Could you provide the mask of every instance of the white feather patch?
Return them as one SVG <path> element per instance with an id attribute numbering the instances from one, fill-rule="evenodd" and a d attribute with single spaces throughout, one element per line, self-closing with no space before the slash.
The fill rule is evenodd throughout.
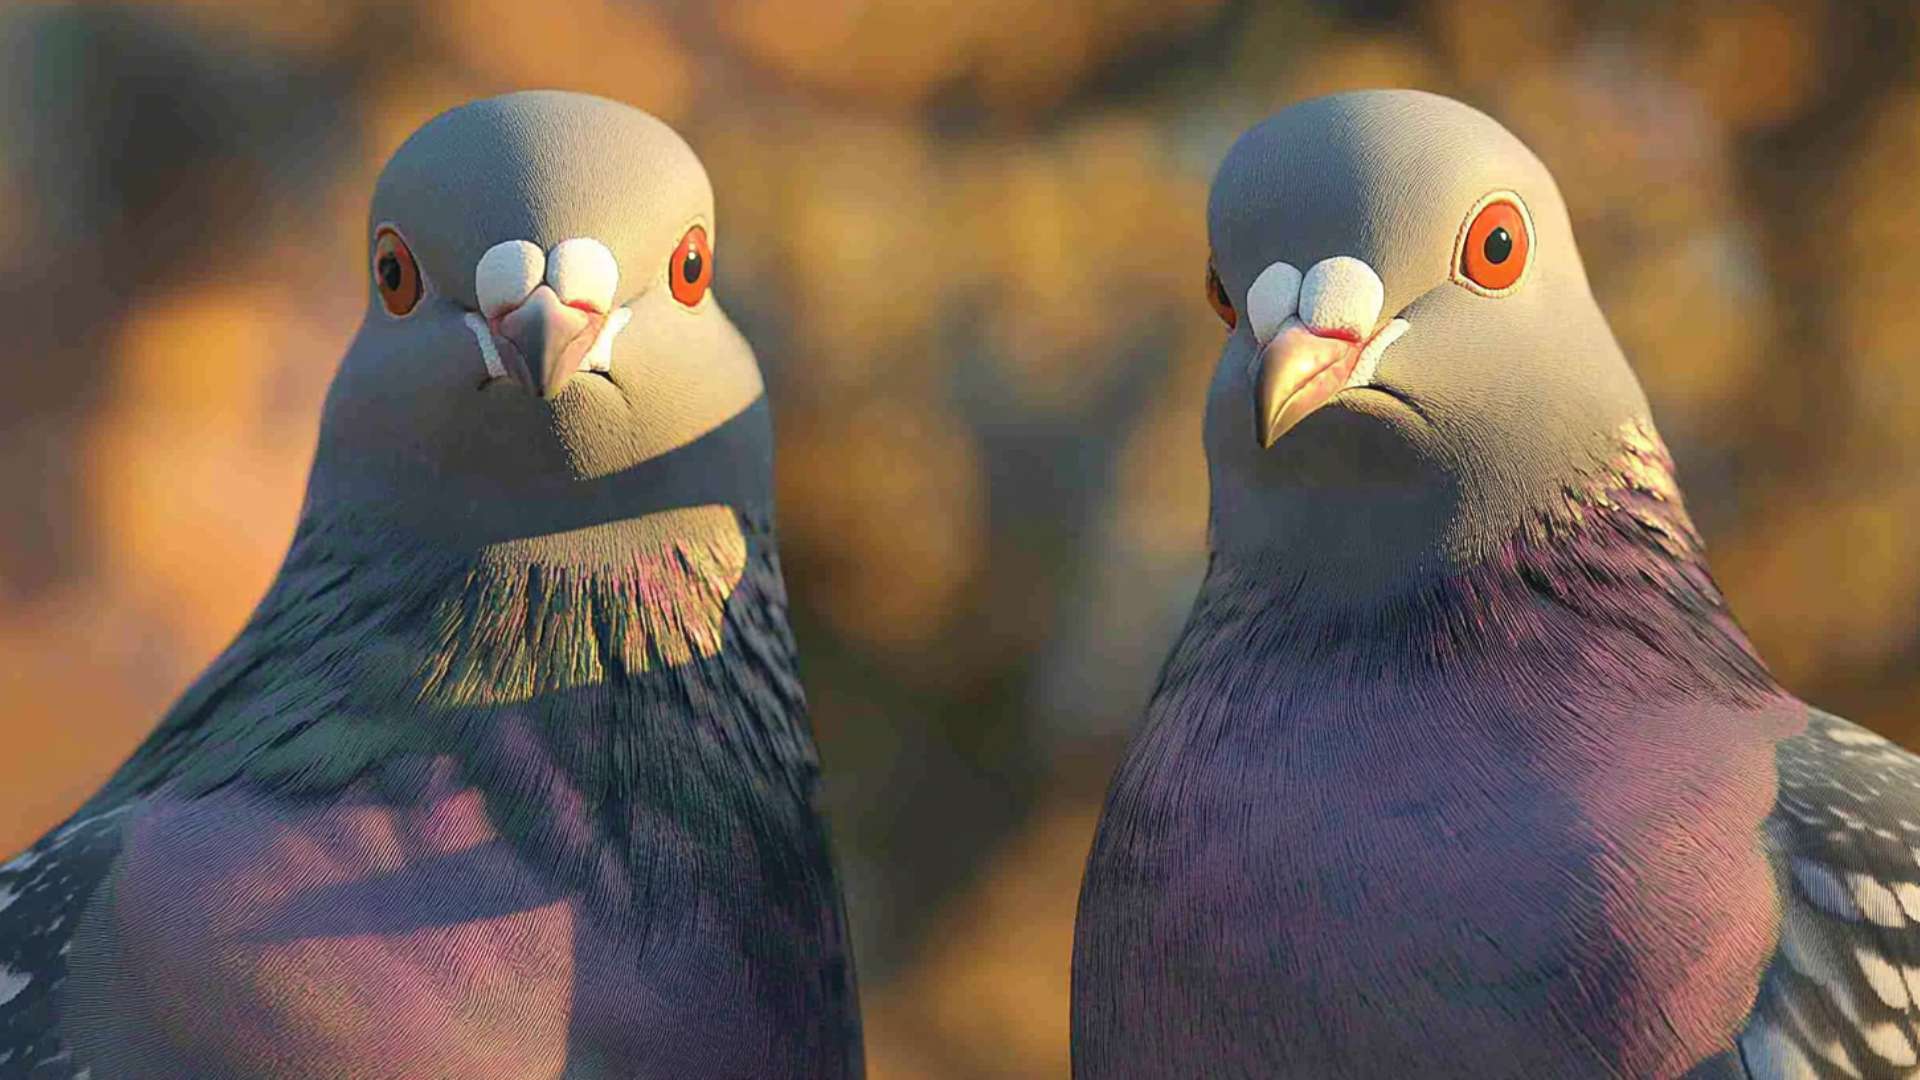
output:
<path id="1" fill-rule="evenodd" d="M 609 311 L 618 285 L 619 273 L 616 258 L 603 242 L 585 237 L 566 240 L 555 246 L 547 260 L 546 280 L 565 304 L 585 303 L 602 312 Z"/>
<path id="2" fill-rule="evenodd" d="M 1370 332 L 1378 320 L 1384 300 L 1384 286 L 1378 274 L 1364 261 L 1348 256 L 1333 256 L 1317 263 L 1306 272 L 1299 293 L 1299 315 L 1310 330 L 1324 334 L 1336 332 L 1350 334 L 1357 340 Z"/>
<path id="3" fill-rule="evenodd" d="M 1826 728 L 1825 733 L 1830 740 L 1846 745 L 1862 746 L 1885 742 L 1881 737 L 1869 731 L 1851 728 L 1835 727 Z"/>
<path id="4" fill-rule="evenodd" d="M 547 258 L 538 246 L 526 240 L 510 240 L 493 245 L 481 257 L 476 265 L 475 276 L 476 297 L 482 312 L 490 319 L 519 305 L 540 283 L 547 270 Z"/>
<path id="5" fill-rule="evenodd" d="M 1346 388 L 1358 387 L 1371 385 L 1377 372 L 1380 361 L 1386 350 L 1408 330 L 1410 325 L 1406 319 L 1396 318 L 1381 328 L 1363 350 L 1346 384 Z"/>
<path id="6" fill-rule="evenodd" d="M 1898 1067 L 1913 1066 L 1917 1061 L 1915 1048 L 1912 1043 L 1895 1023 L 1889 1021 L 1870 1025 L 1862 1033 L 1869 1048 L 1886 1061 Z"/>
<path id="7" fill-rule="evenodd" d="M 1898 968 L 1867 946 L 1856 944 L 1854 949 L 1856 961 L 1866 981 L 1880 999 L 1890 1008 L 1904 1011 L 1909 1007 L 1910 1001 L 1906 987 Z"/>
<path id="8" fill-rule="evenodd" d="M 581 370 L 605 373 L 611 371 L 611 348 L 614 339 L 632 318 L 631 308 L 621 307 L 610 314 L 597 338 L 582 360 Z"/>
<path id="9" fill-rule="evenodd" d="M 1905 921 L 1894 893 L 1878 880 L 1865 874 L 1854 873 L 1849 875 L 1855 902 L 1860 910 L 1870 921 L 1881 926 L 1895 928 L 1902 926 Z"/>
<path id="10" fill-rule="evenodd" d="M 0 965 L 0 1005 L 4 1005 L 20 994 L 32 982 L 32 977 L 26 973 L 16 971 L 4 965 Z"/>
<path id="11" fill-rule="evenodd" d="M 464 315 L 463 320 L 475 337 L 482 355 L 487 374 L 493 378 L 502 378 L 507 376 L 507 372 L 499 356 L 493 339 L 492 332 L 486 320 L 476 313 L 469 312 Z"/>

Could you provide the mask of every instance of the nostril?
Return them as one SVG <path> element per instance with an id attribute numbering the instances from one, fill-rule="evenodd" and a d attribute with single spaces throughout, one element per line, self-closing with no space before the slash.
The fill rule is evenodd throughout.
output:
<path id="1" fill-rule="evenodd" d="M 563 345 L 586 330 L 602 317 L 599 312 L 574 304 L 563 303 L 549 286 L 541 285 L 523 302 L 502 312 L 489 322 L 495 332 L 518 345 L 539 348 L 548 343 L 557 346 Z"/>

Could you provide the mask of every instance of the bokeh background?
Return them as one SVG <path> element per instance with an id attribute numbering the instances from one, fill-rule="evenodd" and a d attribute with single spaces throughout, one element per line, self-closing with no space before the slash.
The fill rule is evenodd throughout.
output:
<path id="1" fill-rule="evenodd" d="M 364 303 L 364 209 L 378 167 L 414 126 L 462 99 L 537 85 L 600 91 L 675 123 L 707 161 L 719 196 L 718 291 L 763 358 L 777 409 L 783 547 L 861 956 L 873 1071 L 879 1078 L 1064 1076 L 1071 913 L 1101 790 L 1203 567 L 1205 488 L 1198 434 L 1202 393 L 1222 334 L 1203 298 L 1203 199 L 1212 168 L 1237 132 L 1280 105 L 1331 89 L 1398 84 L 1447 92 L 1486 108 L 1532 144 L 1561 178 L 1601 303 L 1643 376 L 1734 606 L 1789 687 L 1913 745 L 1920 738 L 1920 55 L 1914 6 L 1840 0 L 1737 4 L 1425 1 L 1318 4 L 1232 0 L 584 0 L 559 8 L 516 0 L 179 3 L 4 7 L 0 20 L 0 723 L 0 850 L 25 845 L 92 789 L 239 625 L 269 579 L 292 531 L 324 389 Z"/>

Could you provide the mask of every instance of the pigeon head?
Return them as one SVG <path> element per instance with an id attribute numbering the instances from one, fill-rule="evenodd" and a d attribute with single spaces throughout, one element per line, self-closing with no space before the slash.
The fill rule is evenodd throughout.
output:
<path id="1" fill-rule="evenodd" d="M 1209 300 L 1232 329 L 1210 391 L 1205 434 L 1213 486 L 1213 548 L 1281 555 L 1345 589 L 1391 585 L 1416 567 L 1461 562 L 1484 554 L 1616 448 L 1622 425 L 1646 421 L 1645 399 L 1591 294 L 1562 199 L 1548 170 L 1519 140 L 1482 113 L 1443 97 L 1413 91 L 1367 91 L 1320 98 L 1289 107 L 1242 135 L 1219 168 L 1209 200 Z"/>
<path id="2" fill-rule="evenodd" d="M 767 501 L 770 439 L 756 359 L 711 292 L 717 236 L 710 183 L 694 151 L 663 122 L 627 105 L 586 95 L 538 90 L 478 101 L 436 116 L 401 145 L 378 179 L 367 227 L 368 311 L 329 393 L 308 510 L 338 507 L 476 544 L 577 529 L 690 505 L 761 506 Z"/>

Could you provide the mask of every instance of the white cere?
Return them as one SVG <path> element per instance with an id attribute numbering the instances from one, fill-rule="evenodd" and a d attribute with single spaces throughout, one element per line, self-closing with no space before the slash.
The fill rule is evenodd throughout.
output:
<path id="1" fill-rule="evenodd" d="M 595 239 L 582 237 L 565 240 L 554 247 L 546 264 L 546 281 L 566 304 L 584 303 L 601 312 L 610 311 L 617 287 L 619 274 L 617 260 L 605 244 Z"/>
<path id="2" fill-rule="evenodd" d="M 1307 271 L 1299 289 L 1299 315 L 1308 328 L 1318 333 L 1341 333 L 1350 335 L 1356 340 L 1366 337 L 1378 320 L 1384 300 L 1384 286 L 1378 274 L 1364 261 L 1348 256 L 1333 256 L 1317 263 Z"/>
<path id="3" fill-rule="evenodd" d="M 1295 314 L 1300 296 L 1302 280 L 1302 273 L 1290 263 L 1274 262 L 1259 274 L 1248 291 L 1246 306 L 1250 326 L 1257 340 L 1264 344 L 1272 340 L 1285 320 Z"/>
<path id="4" fill-rule="evenodd" d="M 495 244 L 484 253 L 476 265 L 475 278 L 476 296 L 482 312 L 490 319 L 518 306 L 537 287 L 548 270 L 546 257 L 539 247 L 525 240 L 512 240 Z"/>

